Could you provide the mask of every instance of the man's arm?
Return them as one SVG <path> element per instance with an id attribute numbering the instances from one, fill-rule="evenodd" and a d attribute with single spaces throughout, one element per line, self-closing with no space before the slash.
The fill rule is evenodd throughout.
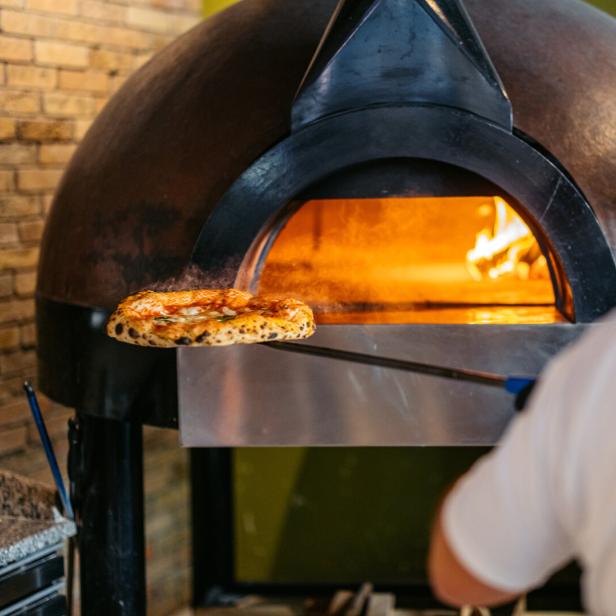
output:
<path id="1" fill-rule="evenodd" d="M 594 385 L 594 381 L 580 391 L 581 383 L 580 365 L 592 366 L 593 362 L 574 349 L 560 357 L 545 371 L 525 413 L 513 419 L 499 446 L 476 463 L 473 468 L 457 481 L 444 500 L 435 521 L 428 566 L 435 593 L 445 602 L 454 604 L 489 605 L 505 602 L 542 583 L 575 554 L 573 534 L 565 529 L 575 527 L 583 512 L 585 482 L 580 480 L 586 467 L 587 445 L 597 440 L 588 418 L 580 425 L 591 432 L 588 436 L 579 426 L 582 405 L 578 399 L 581 393 L 589 401 Z M 572 460 L 577 460 L 577 467 L 571 467 Z"/>
<path id="2" fill-rule="evenodd" d="M 436 593 L 445 601 L 454 603 L 485 604 L 501 602 L 545 582 L 551 574 L 575 556 L 586 566 L 586 599 L 591 613 L 608 613 L 613 605 L 616 582 L 616 562 L 614 546 L 614 515 L 616 504 L 613 488 L 616 451 L 614 447 L 616 384 L 616 311 L 604 323 L 593 328 L 547 367 L 523 414 L 513 419 L 499 446 L 476 463 L 451 489 L 437 515 L 429 561 L 429 571 Z"/>
<path id="3" fill-rule="evenodd" d="M 428 563 L 428 571 L 431 584 L 436 597 L 445 603 L 457 606 L 467 605 L 488 606 L 509 602 L 515 599 L 517 595 L 506 592 L 485 584 L 465 568 L 455 555 L 448 543 L 443 531 L 443 526 L 440 509 L 433 527 Z"/>

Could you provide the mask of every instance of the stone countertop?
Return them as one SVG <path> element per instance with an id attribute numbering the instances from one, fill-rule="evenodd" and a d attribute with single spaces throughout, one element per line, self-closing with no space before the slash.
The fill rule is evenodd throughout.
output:
<path id="1" fill-rule="evenodd" d="M 50 545 L 58 543 L 67 537 L 74 535 L 76 530 L 73 522 L 61 516 L 55 506 L 55 492 L 51 487 L 5 471 L 0 471 L 0 568 L 33 554 Z"/>

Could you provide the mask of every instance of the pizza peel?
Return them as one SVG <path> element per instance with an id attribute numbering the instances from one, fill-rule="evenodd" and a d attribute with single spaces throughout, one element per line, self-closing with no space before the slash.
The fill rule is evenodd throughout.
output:
<path id="1" fill-rule="evenodd" d="M 397 359 L 306 344 L 297 344 L 292 342 L 270 339 L 277 336 L 279 332 L 273 332 L 269 341 L 241 340 L 239 342 L 264 344 L 275 349 L 380 367 L 497 387 L 517 396 L 516 405 L 524 401 L 534 386 L 536 379 L 532 377 L 505 375 L 486 372 L 440 366 L 413 361 Z M 160 296 L 172 296 L 178 301 L 176 296 L 191 293 L 209 294 L 206 298 L 211 302 L 211 293 L 231 293 L 235 294 L 231 299 L 236 300 L 238 294 L 247 302 L 246 296 L 253 301 L 258 298 L 247 293 L 233 289 L 221 290 L 203 289 L 196 291 L 181 291 L 173 293 L 162 293 L 146 290 L 128 297 L 120 304 L 107 323 L 107 334 L 122 341 L 137 344 L 136 340 L 142 341 L 136 326 L 124 323 L 122 310 L 132 316 L 135 311 L 143 307 L 151 309 L 152 302 L 160 302 Z M 301 339 L 314 330 L 311 308 L 307 307 L 312 327 L 305 328 L 305 324 L 296 333 L 301 334 L 292 338 Z M 178 346 L 192 343 L 192 338 L 181 337 L 174 341 Z M 223 319 L 233 319 L 238 313 L 232 310 L 228 317 L 223 305 Z M 300 300 L 291 300 L 297 303 L 302 304 Z M 240 328 L 241 334 L 245 332 Z"/>
<path id="2" fill-rule="evenodd" d="M 373 355 L 312 345 L 280 341 L 260 343 L 274 349 L 329 358 L 344 361 L 386 368 L 456 380 L 476 383 L 501 388 L 514 395 L 528 394 L 536 382 L 536 377 L 516 376 L 509 376 L 486 372 L 440 366 L 412 361 Z"/>

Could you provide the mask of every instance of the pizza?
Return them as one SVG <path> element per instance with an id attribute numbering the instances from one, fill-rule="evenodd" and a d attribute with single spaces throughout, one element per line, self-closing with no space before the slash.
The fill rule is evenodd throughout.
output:
<path id="1" fill-rule="evenodd" d="M 167 292 L 146 290 L 130 296 L 120 303 L 109 319 L 107 326 L 108 335 L 121 341 L 137 345 L 159 347 L 198 346 L 219 346 L 235 344 L 258 343 L 266 341 L 308 338 L 316 329 L 311 308 L 297 299 L 268 296 L 257 296 L 235 289 L 202 289 Z"/>

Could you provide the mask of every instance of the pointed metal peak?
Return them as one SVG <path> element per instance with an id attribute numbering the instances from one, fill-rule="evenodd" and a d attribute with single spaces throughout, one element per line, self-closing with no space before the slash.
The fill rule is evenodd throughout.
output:
<path id="1" fill-rule="evenodd" d="M 292 109 L 292 126 L 294 130 L 328 115 L 377 105 L 429 104 L 453 107 L 479 115 L 510 130 L 512 126 L 511 106 L 499 77 L 473 25 L 460 0 L 340 0 L 301 84 Z"/>
<path id="2" fill-rule="evenodd" d="M 470 18 L 461 1 L 445 2 L 438 0 L 418 0 L 433 17 L 437 23 L 447 25 L 460 48 L 487 78 L 492 80 L 494 84 L 503 89 L 503 85 L 477 32 L 474 27 Z"/>

